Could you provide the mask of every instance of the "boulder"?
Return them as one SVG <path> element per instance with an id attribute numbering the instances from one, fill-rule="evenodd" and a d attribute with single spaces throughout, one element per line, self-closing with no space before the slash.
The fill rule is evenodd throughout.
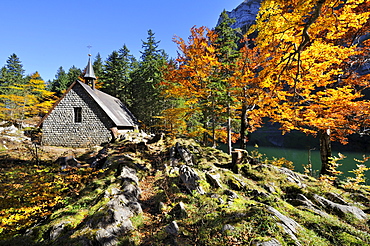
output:
<path id="1" fill-rule="evenodd" d="M 367 220 L 367 216 L 366 213 L 359 208 L 355 206 L 338 204 L 316 194 L 314 194 L 313 197 L 314 201 L 328 213 L 333 212 L 338 215 L 338 216 L 343 217 L 347 214 L 351 214 L 352 215 L 356 218 L 360 220 Z"/>
<path id="2" fill-rule="evenodd" d="M 340 195 L 332 192 L 330 192 L 324 195 L 330 200 L 336 203 L 343 205 L 349 205 Z"/>
<path id="3" fill-rule="evenodd" d="M 234 190 L 238 191 L 245 190 L 246 186 L 245 182 L 244 181 L 240 179 L 235 176 L 231 177 L 230 177 L 227 182 L 230 188 L 232 188 Z"/>
<path id="4" fill-rule="evenodd" d="M 181 165 L 179 169 L 179 173 L 181 181 L 184 183 L 188 191 L 191 193 L 194 191 L 198 192 L 200 194 L 205 194 L 205 193 L 201 186 L 199 185 L 198 180 L 200 180 L 200 178 L 196 172 L 193 169 L 186 165 Z"/>
<path id="5" fill-rule="evenodd" d="M 188 216 L 188 214 L 186 210 L 185 206 L 183 202 L 181 202 L 177 204 L 169 213 L 169 214 L 174 216 L 175 218 L 180 219 L 187 218 Z"/>
<path id="6" fill-rule="evenodd" d="M 169 234 L 173 236 L 178 236 L 180 231 L 176 221 L 172 221 L 165 229 L 165 231 Z"/>
<path id="7" fill-rule="evenodd" d="M 232 231 L 235 230 L 235 227 L 229 224 L 226 224 L 222 227 L 221 232 L 224 233 L 228 231 Z"/>
<path id="8" fill-rule="evenodd" d="M 90 167 L 93 168 L 97 169 L 101 169 L 105 166 L 108 156 L 108 149 L 105 147 L 99 151 L 95 157 L 94 156 L 91 164 Z"/>
<path id="9" fill-rule="evenodd" d="M 212 187 L 217 189 L 218 188 L 222 188 L 221 179 L 221 178 L 220 174 L 216 173 L 218 174 L 212 174 L 209 172 L 206 173 L 206 178 L 208 182 Z"/>
<path id="10" fill-rule="evenodd" d="M 66 224 L 70 223 L 69 222 L 63 221 L 53 226 L 50 231 L 49 236 L 50 240 L 54 240 L 59 237 L 62 233 Z"/>
<path id="11" fill-rule="evenodd" d="M 195 164 L 194 157 L 189 150 L 178 143 L 176 143 L 176 149 L 179 154 L 183 160 L 184 160 L 187 165 L 192 166 Z"/>
<path id="12" fill-rule="evenodd" d="M 161 139 L 162 141 L 165 135 L 164 133 L 158 133 L 160 134 L 156 134 L 151 138 L 147 141 L 147 144 L 151 144 L 159 142 Z"/>
<path id="13" fill-rule="evenodd" d="M 277 210 L 274 208 L 270 206 L 268 206 L 267 209 L 270 213 L 276 217 L 280 222 L 279 224 L 283 227 L 284 231 L 296 242 L 296 245 L 300 245 L 296 236 L 298 230 L 302 229 L 302 228 L 297 222 L 290 218 L 282 214 Z"/>
<path id="14" fill-rule="evenodd" d="M 140 203 L 132 201 L 133 202 L 129 202 L 127 205 L 133 213 L 137 215 L 138 214 L 142 213 L 143 211 L 141 206 Z"/>
<path id="15" fill-rule="evenodd" d="M 69 156 L 65 156 L 59 157 L 55 162 L 61 166 L 61 170 L 64 170 L 70 167 L 76 167 L 81 163 L 76 159 L 75 159 L 74 155 L 67 155 Z"/>
<path id="16" fill-rule="evenodd" d="M 119 238 L 127 234 L 134 229 L 130 218 L 137 214 L 142 213 L 142 209 L 140 203 L 138 202 L 141 191 L 138 185 L 139 181 L 134 169 L 125 166 L 120 169 L 118 179 L 121 179 L 121 187 L 112 187 L 111 189 L 107 189 L 101 199 L 107 199 L 108 201 L 100 207 L 100 209 L 86 219 L 80 226 L 80 230 L 86 233 L 89 236 L 83 237 L 83 245 L 102 245 L 106 246 L 117 245 L 119 244 Z M 62 239 L 59 235 L 63 230 L 63 224 L 54 227 L 50 233 L 50 238 L 52 239 L 56 238 L 55 245 Z"/>
<path id="17" fill-rule="evenodd" d="M 293 199 L 288 199 L 287 202 L 288 202 L 294 206 L 299 206 L 314 213 L 324 217 L 328 217 L 329 215 L 325 212 L 321 210 L 321 209 L 305 196 L 303 194 L 299 194 Z"/>
<path id="18" fill-rule="evenodd" d="M 261 198 L 265 198 L 269 197 L 269 194 L 266 193 L 255 189 L 253 189 L 250 194 L 255 198 L 253 199 Z"/>
<path id="19" fill-rule="evenodd" d="M 284 167 L 279 167 L 271 165 L 270 167 L 274 168 L 277 171 L 287 176 L 287 181 L 288 181 L 297 185 L 298 185 L 299 188 L 305 188 L 306 186 L 307 185 L 303 183 L 305 175 L 300 174 L 289 169 Z"/>
<path id="20" fill-rule="evenodd" d="M 276 239 L 274 238 L 268 241 L 261 242 L 257 241 L 252 242 L 252 246 L 280 246 L 283 244 L 279 244 L 281 243 Z"/>
<path id="21" fill-rule="evenodd" d="M 140 184 L 139 183 L 139 180 L 136 173 L 136 170 L 132 168 L 125 166 L 123 166 L 120 172 L 120 174 L 118 178 L 120 180 L 122 180 L 122 183 L 126 181 L 131 182 L 132 182 L 136 185 Z"/>
<path id="22" fill-rule="evenodd" d="M 139 198 L 141 193 L 141 189 L 137 186 L 133 184 L 130 183 L 121 188 L 124 188 L 123 194 L 124 194 L 126 198 L 130 201 L 137 202 Z"/>
<path id="23" fill-rule="evenodd" d="M 263 187 L 265 190 L 272 194 L 276 193 L 276 188 L 274 183 L 269 183 L 271 184 L 265 184 Z"/>
<path id="24" fill-rule="evenodd" d="M 229 200 L 233 200 L 239 197 L 238 196 L 235 192 L 234 192 L 230 190 L 226 190 L 225 189 L 224 194 L 227 195 Z"/>

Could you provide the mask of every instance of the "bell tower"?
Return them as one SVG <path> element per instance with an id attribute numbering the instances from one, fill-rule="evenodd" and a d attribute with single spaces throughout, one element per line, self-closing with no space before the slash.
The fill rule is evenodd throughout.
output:
<path id="1" fill-rule="evenodd" d="M 86 70 L 84 77 L 85 83 L 91 86 L 93 90 L 94 88 L 95 90 L 95 83 L 96 77 L 94 73 L 93 67 L 91 61 L 91 54 L 88 54 L 89 57 L 87 66 L 86 67 L 85 72 Z"/>

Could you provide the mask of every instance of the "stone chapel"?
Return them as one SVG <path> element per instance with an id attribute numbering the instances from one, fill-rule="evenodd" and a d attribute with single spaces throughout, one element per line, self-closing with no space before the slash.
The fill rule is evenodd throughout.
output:
<path id="1" fill-rule="evenodd" d="M 84 82 L 78 80 L 74 82 L 54 105 L 50 111 L 42 119 L 37 126 L 42 129 L 41 145 L 45 145 L 71 147 L 85 147 L 97 145 L 110 142 L 122 134 L 128 131 L 132 131 L 138 127 L 137 120 L 120 100 L 105 93 L 95 88 L 95 81 L 96 79 L 89 54 L 88 62 L 84 78 Z"/>

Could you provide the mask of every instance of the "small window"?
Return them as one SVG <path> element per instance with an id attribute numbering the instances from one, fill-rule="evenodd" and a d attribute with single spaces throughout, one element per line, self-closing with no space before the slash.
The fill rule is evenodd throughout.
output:
<path id="1" fill-rule="evenodd" d="M 81 123 L 82 121 L 82 108 L 80 107 L 75 107 L 74 110 L 74 122 L 77 123 Z"/>

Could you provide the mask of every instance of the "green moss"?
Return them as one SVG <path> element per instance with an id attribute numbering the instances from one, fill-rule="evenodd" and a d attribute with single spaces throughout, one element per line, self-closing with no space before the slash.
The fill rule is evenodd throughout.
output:
<path id="1" fill-rule="evenodd" d="M 366 243 L 362 240 L 359 239 L 359 238 L 352 235 L 346 232 L 342 232 L 337 235 L 337 239 L 341 246 L 342 245 L 347 245 L 352 246 L 357 245 L 359 246 L 370 245 L 370 242 Z"/>

